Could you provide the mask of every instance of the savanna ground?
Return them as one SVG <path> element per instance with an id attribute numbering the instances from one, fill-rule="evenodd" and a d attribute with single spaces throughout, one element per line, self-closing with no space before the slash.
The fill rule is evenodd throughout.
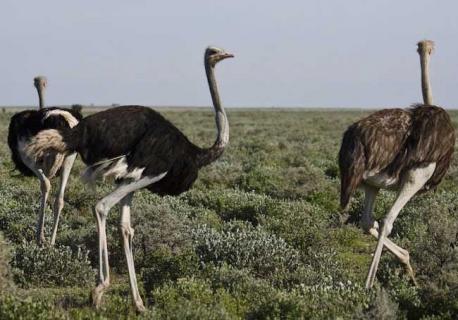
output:
<path id="1" fill-rule="evenodd" d="M 122 318 L 191 319 L 292 319 L 300 318 L 323 319 L 456 319 L 458 315 L 458 257 L 456 248 L 458 223 L 458 164 L 456 156 L 448 175 L 436 191 L 418 196 L 409 203 L 395 222 L 392 239 L 410 252 L 419 287 L 412 286 L 399 262 L 387 252 L 383 254 L 375 288 L 369 291 L 364 289 L 364 282 L 376 241 L 358 228 L 358 219 L 362 204 L 361 193 L 353 200 L 348 216 L 341 215 L 338 204 L 339 188 L 338 168 L 336 159 L 342 133 L 349 124 L 368 113 L 359 111 L 233 109 L 228 111 L 231 128 L 231 143 L 220 160 L 203 170 L 193 188 L 182 196 L 161 198 L 146 191 L 136 193 L 133 210 L 135 260 L 140 289 L 148 309 L 145 314 L 137 315 L 132 307 L 126 267 L 118 229 L 119 214 L 116 207 L 110 212 L 108 230 L 112 285 L 104 296 L 101 311 L 93 310 L 88 295 L 94 285 L 97 256 L 96 224 L 91 211 L 95 202 L 113 187 L 109 184 L 100 184 L 93 191 L 77 179 L 83 166 L 79 159 L 73 170 L 55 248 L 37 248 L 34 239 L 39 192 L 38 179 L 21 177 L 13 169 L 6 142 L 10 112 L 0 114 L 0 229 L 5 241 L 0 240 L 0 319 Z M 179 110 L 161 110 L 197 145 L 209 146 L 215 134 L 213 115 L 209 109 Z M 381 218 L 395 198 L 393 193 L 383 192 L 378 198 L 375 215 Z M 48 236 L 51 228 L 51 213 L 49 208 L 46 223 Z M 451 112 L 455 125 L 458 120 L 458 112 Z"/>

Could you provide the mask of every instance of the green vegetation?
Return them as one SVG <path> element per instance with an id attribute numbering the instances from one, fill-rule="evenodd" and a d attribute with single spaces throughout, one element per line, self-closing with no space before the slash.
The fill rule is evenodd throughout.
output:
<path id="1" fill-rule="evenodd" d="M 20 177 L 13 169 L 6 143 L 7 128 L 12 112 L 0 113 L 0 179 L 0 234 L 0 319 L 110 319 L 114 318 L 201 319 L 451 319 L 458 318 L 458 156 L 454 161 L 448 175 L 436 191 L 417 196 L 405 208 L 395 223 L 391 238 L 410 252 L 419 287 L 412 285 L 399 262 L 387 252 L 382 256 L 375 289 L 364 290 L 364 282 L 376 241 L 358 228 L 358 220 L 362 205 L 361 194 L 357 194 L 347 215 L 341 215 L 338 204 L 339 176 L 336 159 L 342 133 L 349 124 L 368 113 L 355 111 L 267 110 L 237 109 L 228 111 L 231 128 L 231 143 L 221 159 L 203 170 L 193 189 L 178 197 L 159 197 L 146 191 L 138 192 L 135 197 L 132 217 L 135 230 L 134 252 L 140 290 L 149 311 L 138 316 L 132 307 L 125 260 L 118 230 L 119 213 L 116 207 L 110 212 L 107 231 L 113 284 L 104 296 L 101 310 L 93 310 L 89 298 L 90 289 L 94 286 L 97 263 L 97 239 L 92 207 L 113 186 L 100 183 L 95 191 L 82 184 L 77 177 L 84 165 L 78 160 L 72 173 L 55 248 L 37 248 L 33 242 L 39 193 L 38 179 Z M 161 111 L 198 145 L 211 145 L 215 132 L 213 114 L 208 109 L 186 110 L 168 110 Z M 381 192 L 374 211 L 378 219 L 384 215 L 394 199 L 393 193 Z M 51 230 L 51 210 L 47 211 L 46 225 L 48 238 Z M 456 125 L 458 113 L 450 112 Z"/>

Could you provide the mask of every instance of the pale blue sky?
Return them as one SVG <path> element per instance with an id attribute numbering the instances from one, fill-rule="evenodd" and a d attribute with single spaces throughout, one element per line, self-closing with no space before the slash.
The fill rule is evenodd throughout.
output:
<path id="1" fill-rule="evenodd" d="M 220 46 L 235 54 L 237 58 L 223 62 L 216 68 L 223 102 L 227 106 L 377 107 L 406 106 L 421 99 L 418 55 L 416 51 L 416 41 L 426 38 L 435 40 L 437 49 L 432 58 L 431 71 L 435 103 L 448 107 L 458 107 L 458 0 L 432 0 L 318 0 L 264 1 L 236 0 L 149 1 L 143 0 L 83 0 L 73 1 L 51 0 L 0 0 L 0 38 L 1 50 L 0 105 L 29 105 L 38 103 L 32 83 L 33 76 L 44 73 L 49 79 L 47 103 L 53 105 L 78 103 L 87 104 L 206 105 L 211 103 L 203 69 L 203 49 L 210 44 Z"/>

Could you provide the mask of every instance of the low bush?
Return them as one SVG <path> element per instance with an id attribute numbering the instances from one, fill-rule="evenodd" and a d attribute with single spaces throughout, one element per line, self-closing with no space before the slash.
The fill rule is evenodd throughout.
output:
<path id="1" fill-rule="evenodd" d="M 12 286 L 11 272 L 9 264 L 10 258 L 10 249 L 7 245 L 3 237 L 2 233 L 0 233 L 0 295 L 10 289 Z"/>
<path id="2" fill-rule="evenodd" d="M 74 252 L 68 247 L 39 247 L 33 242 L 23 242 L 15 248 L 11 263 L 16 283 L 24 287 L 35 286 L 40 286 L 44 287 L 53 286 L 72 286 L 74 285 L 83 286 L 94 281 L 95 274 L 90 264 L 87 251 L 80 249 Z"/>
<path id="3" fill-rule="evenodd" d="M 51 320 L 66 319 L 65 315 L 55 309 L 52 303 L 39 301 L 34 301 L 30 298 L 26 299 L 21 299 L 17 297 L 11 295 L 8 295 L 0 297 L 0 319 L 5 320 L 14 320 L 18 319 L 25 320 Z"/>
<path id="4" fill-rule="evenodd" d="M 283 168 L 276 165 L 274 166 L 266 164 L 257 163 L 248 166 L 236 182 L 236 186 L 240 189 L 247 192 L 254 192 L 258 194 L 264 194 L 276 198 L 295 200 L 303 198 L 306 199 L 316 197 L 315 194 L 320 193 L 324 190 L 329 189 L 328 183 L 324 178 L 321 171 L 310 164 L 307 161 L 302 163 L 299 167 L 289 167 Z M 323 202 L 326 205 L 329 201 Z"/>
<path id="5" fill-rule="evenodd" d="M 22 190 L 11 185 L 7 190 L 2 190 L 0 197 L 0 229 L 8 240 L 14 243 L 21 243 L 24 239 L 29 241 L 35 238 L 36 215 L 38 208 L 37 200 L 39 196 L 35 197 L 27 190 Z"/>
<path id="6" fill-rule="evenodd" d="M 192 235 L 194 242 L 195 249 L 200 259 L 201 263 L 212 263 L 216 265 L 220 265 L 226 263 L 238 268 L 247 268 L 253 271 L 257 276 L 268 276 L 283 270 L 295 270 L 299 264 L 299 253 L 288 245 L 284 240 L 266 232 L 259 227 L 253 227 L 249 224 L 231 222 L 225 225 L 225 230 L 219 231 L 204 225 L 199 226 L 192 230 Z"/>
<path id="7" fill-rule="evenodd" d="M 397 303 L 393 301 L 388 292 L 382 288 L 376 290 L 375 297 L 366 310 L 359 310 L 356 312 L 355 319 L 366 319 L 389 320 L 403 318 L 399 313 L 399 307 Z"/>
<path id="8" fill-rule="evenodd" d="M 239 301 L 223 289 L 212 290 L 209 281 L 193 278 L 184 278 L 178 280 L 177 284 L 167 284 L 159 288 L 154 291 L 154 298 L 156 315 L 158 318 L 171 319 L 227 319 L 242 318 L 244 311 L 239 305 Z"/>
<path id="9" fill-rule="evenodd" d="M 183 252 L 189 251 L 192 247 L 192 243 L 188 229 L 188 221 L 185 215 L 181 212 L 174 209 L 171 205 L 167 204 L 158 204 L 142 205 L 137 208 L 139 214 L 134 216 L 133 226 L 135 230 L 134 242 L 133 246 L 136 266 L 140 268 L 144 268 L 152 267 L 151 263 L 153 263 L 152 256 L 154 260 L 165 253 L 178 256 Z"/>
<path id="10" fill-rule="evenodd" d="M 264 195 L 260 195 L 252 192 L 245 192 L 233 190 L 210 190 L 205 192 L 197 191 L 192 191 L 184 195 L 183 198 L 189 205 L 206 208 L 215 211 L 223 221 L 237 220 L 241 220 L 249 222 L 256 226 L 259 222 L 261 217 L 269 215 L 274 208 L 275 210 L 276 202 L 269 197 Z"/>
<path id="11" fill-rule="evenodd" d="M 348 319 L 354 318 L 358 315 L 363 314 L 373 305 L 374 294 L 366 290 L 361 286 L 350 281 L 342 282 L 332 278 L 329 274 L 325 276 L 326 271 L 321 271 L 321 282 L 311 285 L 303 283 L 294 285 L 289 288 L 280 288 L 269 281 L 255 277 L 249 269 L 239 269 L 223 263 L 220 267 L 209 267 L 204 270 L 203 276 L 210 281 L 213 292 L 223 289 L 230 294 L 237 302 L 238 308 L 244 312 L 242 318 L 249 319 L 333 319 L 337 318 Z"/>
<path id="12" fill-rule="evenodd" d="M 164 283 L 172 281 L 176 281 L 180 278 L 183 278 L 187 276 L 191 276 L 198 273 L 199 265 L 198 257 L 193 250 L 189 250 L 178 252 L 174 252 L 166 248 L 162 248 L 157 250 L 149 255 L 144 264 L 151 266 L 142 268 L 142 276 L 144 287 L 147 292 L 150 292 Z"/>

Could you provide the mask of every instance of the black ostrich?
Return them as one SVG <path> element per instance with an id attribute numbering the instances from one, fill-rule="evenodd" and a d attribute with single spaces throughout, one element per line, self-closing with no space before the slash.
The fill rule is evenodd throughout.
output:
<path id="1" fill-rule="evenodd" d="M 36 159 L 32 159 L 26 156 L 25 149 L 30 141 L 30 139 L 42 130 L 49 129 L 61 129 L 70 128 L 76 125 L 82 118 L 81 113 L 71 110 L 63 108 L 44 108 L 44 95 L 47 82 L 45 77 L 39 76 L 34 79 L 34 84 L 37 89 L 39 97 L 39 110 L 28 110 L 17 113 L 11 118 L 9 127 L 8 138 L 8 144 L 11 151 L 11 156 L 16 168 L 25 176 L 31 176 L 35 175 L 40 179 L 41 193 L 40 206 L 36 230 L 36 240 L 40 246 L 45 240 L 44 229 L 45 211 L 47 199 L 51 188 L 50 180 L 60 171 L 60 181 L 53 208 L 54 219 L 50 245 L 54 245 L 56 237 L 60 214 L 64 205 L 64 195 L 65 189 L 72 166 L 76 157 L 76 153 L 68 156 L 51 151 Z"/>
<path id="2" fill-rule="evenodd" d="M 364 210 L 362 214 L 361 225 L 364 230 L 376 237 L 378 241 L 366 282 L 366 287 L 369 288 L 373 285 L 383 246 L 393 253 L 405 266 L 414 283 L 416 283 L 410 261 L 408 251 L 398 246 L 388 238 L 396 218 L 407 202 L 418 192 L 436 187 L 441 181 L 450 165 L 455 143 L 455 131 L 449 116 L 445 110 L 432 104 L 432 96 L 428 73 L 429 58 L 434 46 L 433 41 L 423 41 L 418 43 L 418 52 L 421 58 L 423 105 L 417 105 L 409 109 L 387 109 L 376 112 L 350 126 L 344 134 L 339 155 L 339 163 L 341 175 L 341 205 L 345 208 L 357 187 L 362 187 L 365 192 Z M 376 197 L 380 188 L 397 191 L 397 198 L 385 218 L 381 231 L 372 214 Z"/>
<path id="3" fill-rule="evenodd" d="M 206 73 L 216 115 L 217 137 L 215 143 L 209 148 L 200 148 L 189 141 L 182 132 L 158 113 L 150 108 L 139 106 L 123 106 L 107 110 L 87 117 L 71 130 L 46 130 L 37 135 L 28 149 L 28 154 L 35 159 L 52 150 L 64 153 L 78 152 L 88 167 L 84 175 L 89 180 L 94 180 L 99 177 L 114 177 L 118 183 L 116 189 L 98 202 L 94 208 L 99 236 L 99 269 L 98 284 L 92 293 L 94 306 L 98 307 L 104 291 L 110 284 L 106 231 L 106 218 L 111 208 L 119 202 L 121 214 L 120 226 L 128 268 L 133 300 L 138 312 L 145 309 L 138 291 L 132 251 L 133 230 L 131 226 L 130 209 L 134 192 L 143 188 L 160 195 L 177 195 L 189 189 L 197 178 L 199 169 L 211 163 L 220 157 L 229 139 L 229 128 L 227 118 L 220 101 L 214 74 L 215 63 L 234 56 L 218 48 L 210 47 L 206 49 L 204 58 Z"/>

